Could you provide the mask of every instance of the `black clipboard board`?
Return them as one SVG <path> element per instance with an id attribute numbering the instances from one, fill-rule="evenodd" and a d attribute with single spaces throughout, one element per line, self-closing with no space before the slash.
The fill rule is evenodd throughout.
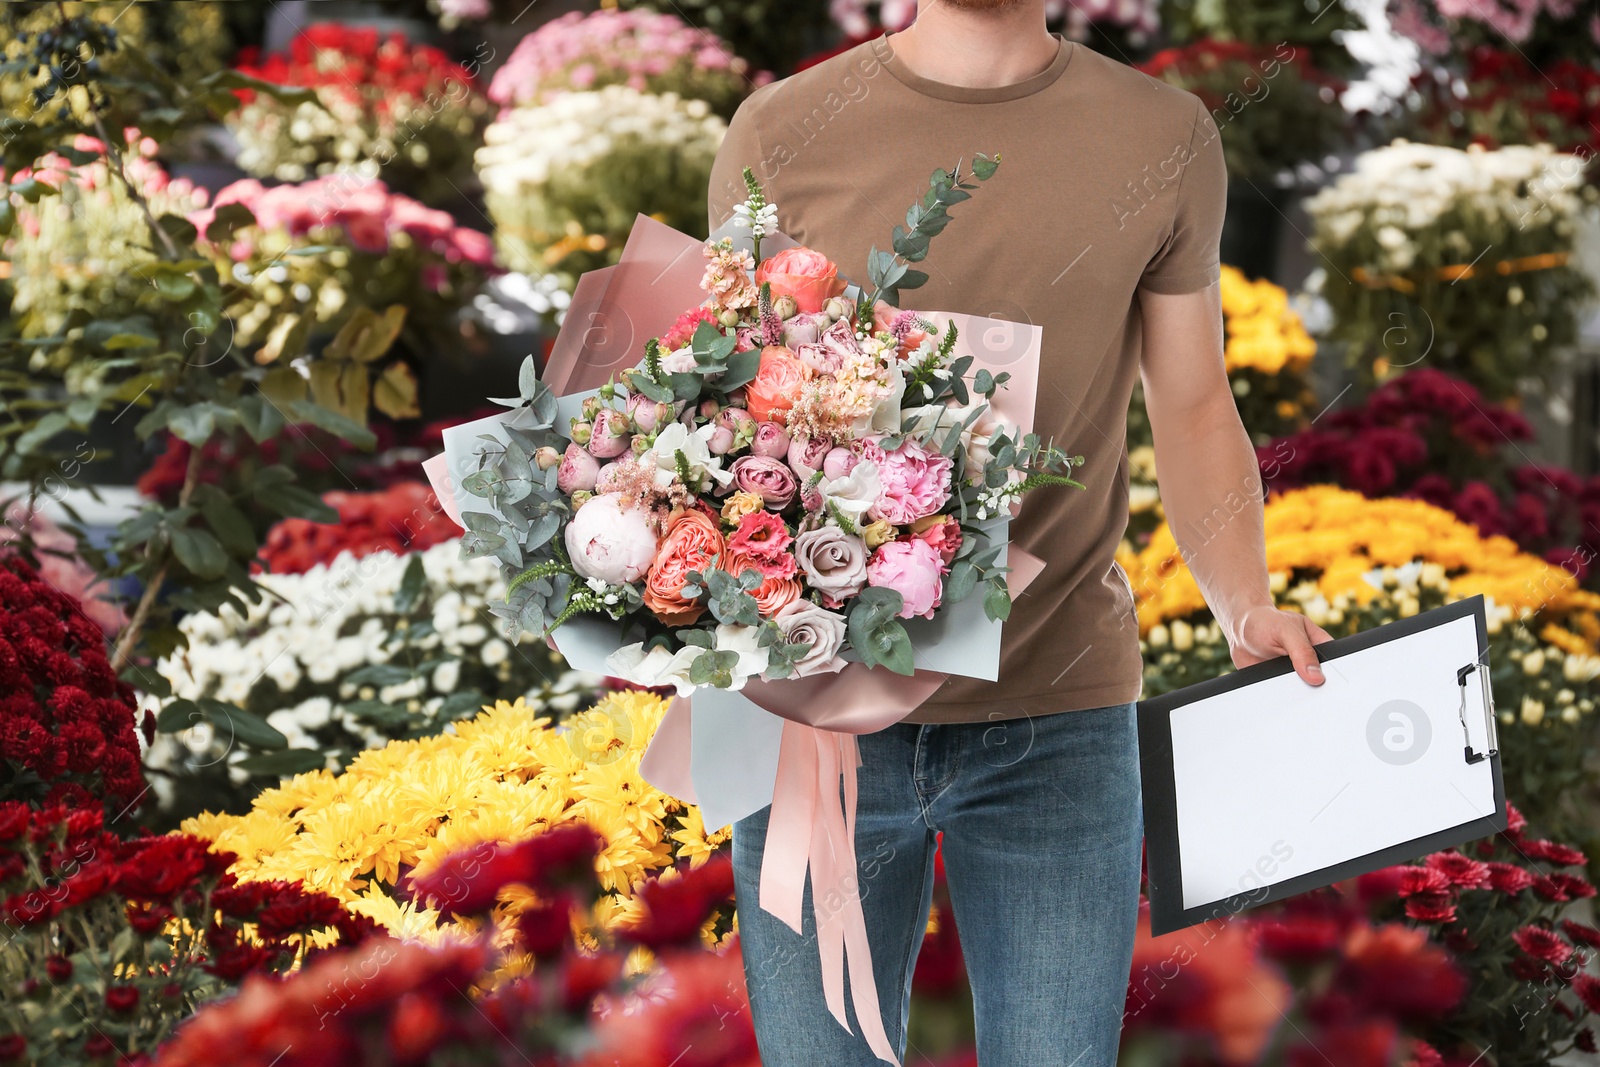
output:
<path id="1" fill-rule="evenodd" d="M 1495 813 L 1338 863 L 1201 905 L 1185 908 L 1171 721 L 1173 710 L 1294 671 L 1288 656 L 1266 661 L 1140 702 L 1137 709 L 1145 825 L 1146 856 L 1152 935 L 1164 934 L 1315 889 L 1507 829 L 1506 801 L 1488 667 L 1488 640 L 1484 597 L 1477 595 L 1379 627 L 1315 646 L 1320 661 L 1325 663 L 1465 617 L 1474 618 L 1477 638 L 1477 658 L 1455 670 L 1461 697 L 1462 760 L 1469 764 L 1488 762 L 1492 770 Z M 1473 715 L 1484 716 L 1488 748 L 1474 748 L 1467 722 Z M 1480 674 L 1481 707 L 1468 707 L 1466 682 L 1475 671 Z"/>

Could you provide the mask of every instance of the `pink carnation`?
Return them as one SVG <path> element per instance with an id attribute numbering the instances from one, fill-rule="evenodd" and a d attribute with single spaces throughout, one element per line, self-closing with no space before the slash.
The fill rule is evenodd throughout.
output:
<path id="1" fill-rule="evenodd" d="M 865 446 L 863 457 L 876 463 L 882 491 L 870 514 L 896 525 L 906 525 L 940 511 L 949 500 L 953 461 L 941 453 L 929 449 L 911 437 L 906 437 L 894 450 L 885 451 L 872 442 Z"/>
<path id="2" fill-rule="evenodd" d="M 662 348 L 667 351 L 675 350 L 688 344 L 699 324 L 705 322 L 716 324 L 717 312 L 714 308 L 701 306 L 682 313 L 661 339 L 660 343 Z"/>
<path id="3" fill-rule="evenodd" d="M 918 539 L 890 541 L 879 547 L 870 560 L 867 569 L 867 583 L 872 586 L 886 587 L 900 593 L 904 602 L 899 617 L 906 618 L 917 616 L 931 618 L 941 602 L 943 563 L 937 550 L 925 541 Z"/>

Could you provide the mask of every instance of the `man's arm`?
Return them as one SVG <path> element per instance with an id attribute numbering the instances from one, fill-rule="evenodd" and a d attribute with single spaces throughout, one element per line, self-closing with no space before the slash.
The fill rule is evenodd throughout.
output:
<path id="1" fill-rule="evenodd" d="M 1197 292 L 1175 295 L 1139 290 L 1143 336 L 1142 380 L 1154 441 L 1159 488 L 1167 520 L 1185 560 L 1228 641 L 1235 666 L 1241 667 L 1282 655 L 1290 656 L 1299 675 L 1310 684 L 1322 684 L 1323 674 L 1311 645 L 1331 637 L 1302 614 L 1276 610 L 1270 593 L 1265 559 L 1261 480 L 1254 452 L 1238 415 L 1223 362 L 1223 324 L 1217 283 Z"/>

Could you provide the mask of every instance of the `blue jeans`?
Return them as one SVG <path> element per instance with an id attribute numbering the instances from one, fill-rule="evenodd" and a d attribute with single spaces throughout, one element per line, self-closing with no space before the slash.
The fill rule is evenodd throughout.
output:
<path id="1" fill-rule="evenodd" d="M 886 1033 L 904 1058 L 912 973 L 930 910 L 937 834 L 942 833 L 945 871 L 974 998 L 978 1057 L 982 1067 L 1114 1067 L 1135 935 L 1140 874 L 1142 819 L 1134 705 L 1127 705 L 987 723 L 901 724 L 860 739 L 857 871 Z M 851 1013 L 852 1034 L 832 1019 L 824 1000 L 808 889 L 801 935 L 756 906 L 769 808 L 734 824 L 733 847 L 741 946 L 763 1067 L 866 1067 L 877 1063 Z"/>

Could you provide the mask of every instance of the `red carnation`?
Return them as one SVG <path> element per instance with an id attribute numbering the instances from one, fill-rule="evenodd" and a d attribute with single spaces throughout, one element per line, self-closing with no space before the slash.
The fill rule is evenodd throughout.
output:
<path id="1" fill-rule="evenodd" d="M 1483 888 L 1489 884 L 1490 872 L 1486 864 L 1471 859 L 1456 851 L 1435 853 L 1424 860 L 1427 866 L 1443 874 L 1451 885 L 1461 888 Z"/>
<path id="2" fill-rule="evenodd" d="M 1573 950 L 1557 933 L 1543 927 L 1528 925 L 1519 929 L 1512 934 L 1513 941 L 1527 954 L 1546 963 L 1559 965 L 1570 957 Z"/>

